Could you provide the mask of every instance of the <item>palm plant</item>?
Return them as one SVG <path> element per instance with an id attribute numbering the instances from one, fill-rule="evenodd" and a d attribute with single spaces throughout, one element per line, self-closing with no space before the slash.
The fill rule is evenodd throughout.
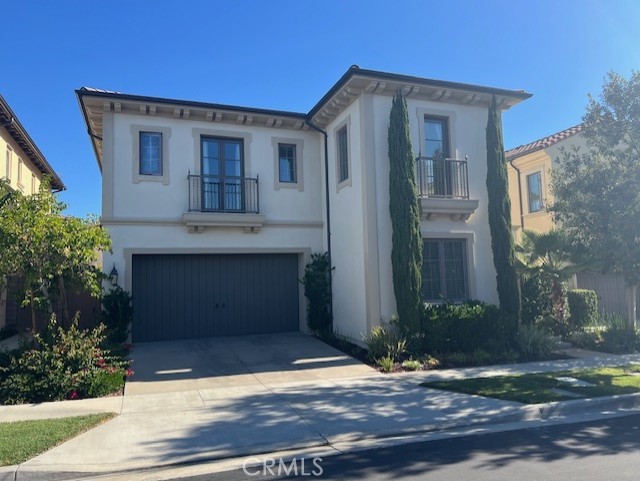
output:
<path id="1" fill-rule="evenodd" d="M 517 269 L 522 277 L 526 279 L 534 275 L 539 275 L 544 279 L 551 283 L 552 313 L 555 320 L 563 322 L 566 317 L 564 283 L 584 266 L 575 263 L 572 248 L 564 231 L 560 229 L 553 229 L 543 233 L 530 230 L 523 231 L 521 244 L 516 247 Z"/>

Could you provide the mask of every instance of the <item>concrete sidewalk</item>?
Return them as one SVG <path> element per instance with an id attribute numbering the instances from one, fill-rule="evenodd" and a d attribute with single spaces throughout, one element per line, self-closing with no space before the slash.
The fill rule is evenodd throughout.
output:
<path id="1" fill-rule="evenodd" d="M 449 429 L 531 420 L 572 410 L 578 412 L 592 407 L 598 410 L 610 410 L 609 400 L 584 400 L 555 403 L 544 408 L 418 387 L 416 383 L 438 379 L 451 379 L 611 365 L 621 365 L 640 361 L 640 356 L 606 356 L 601 357 L 512 365 L 336 379 L 289 383 L 284 382 L 240 387 L 212 388 L 173 393 L 163 393 L 45 404 L 34 406 L 0 406 L 0 420 L 11 420 L 81 414 L 89 412 L 112 411 L 121 414 L 114 419 L 22 464 L 19 468 L 19 479 L 45 479 L 47 473 L 105 473 L 222 459 L 288 449 L 331 448 L 364 440 L 416 433 L 439 432 Z M 636 409 L 640 404 L 638 395 L 619 399 L 628 409 Z M 13 472 L 5 468 L 4 473 L 13 478 Z"/>

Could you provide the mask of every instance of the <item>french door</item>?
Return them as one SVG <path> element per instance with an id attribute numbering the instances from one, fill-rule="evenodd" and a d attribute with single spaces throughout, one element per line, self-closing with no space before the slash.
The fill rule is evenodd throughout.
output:
<path id="1" fill-rule="evenodd" d="M 231 212 L 244 212 L 244 160 L 243 141 L 237 139 L 202 137 L 201 142 L 202 205 L 203 210 L 208 211 Z"/>

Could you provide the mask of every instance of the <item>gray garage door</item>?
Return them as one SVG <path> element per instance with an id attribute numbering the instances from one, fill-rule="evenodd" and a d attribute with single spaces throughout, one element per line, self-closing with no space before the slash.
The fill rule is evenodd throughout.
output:
<path id="1" fill-rule="evenodd" d="M 234 255 L 133 255 L 132 289 L 134 316 L 131 336 L 135 342 L 279 332 L 298 330 L 298 297 L 299 287 L 297 254 L 240 254 Z"/>

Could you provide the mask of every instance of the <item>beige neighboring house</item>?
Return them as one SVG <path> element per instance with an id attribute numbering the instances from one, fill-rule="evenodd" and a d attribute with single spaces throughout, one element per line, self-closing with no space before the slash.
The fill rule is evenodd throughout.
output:
<path id="1" fill-rule="evenodd" d="M 55 193 L 64 190 L 65 186 L 58 175 L 53 169 L 17 117 L 4 98 L 0 94 L 0 178 L 8 179 L 12 188 L 27 195 L 37 192 L 44 176 L 48 175 L 51 179 L 51 188 Z M 9 316 L 6 311 L 7 301 L 7 292 L 3 290 L 0 294 L 0 328 L 5 325 Z"/>
<path id="2" fill-rule="evenodd" d="M 547 208 L 554 201 L 551 187 L 552 171 L 559 167 L 559 161 L 565 151 L 571 151 L 576 149 L 580 152 L 585 152 L 587 148 L 586 140 L 581 134 L 582 125 L 577 125 L 551 135 L 506 151 L 506 159 L 508 163 L 508 171 L 509 193 L 511 201 L 511 209 L 512 229 L 517 243 L 521 240 L 523 229 L 546 232 L 554 227 L 554 221 Z M 615 313 L 627 316 L 636 316 L 635 296 L 626 285 L 622 276 L 606 275 L 593 272 L 578 273 L 572 281 L 573 287 L 595 290 L 598 295 L 601 312 Z"/>
<path id="3" fill-rule="evenodd" d="M 535 141 L 506 151 L 506 158 L 508 162 L 508 171 L 509 193 L 511 201 L 511 211 L 512 227 L 516 241 L 520 242 L 523 228 L 543 232 L 549 231 L 554 225 L 552 217 L 547 208 L 553 201 L 551 189 L 551 174 L 554 164 L 557 165 L 564 149 L 571 150 L 575 148 L 583 150 L 587 147 L 581 133 L 581 124 Z"/>

